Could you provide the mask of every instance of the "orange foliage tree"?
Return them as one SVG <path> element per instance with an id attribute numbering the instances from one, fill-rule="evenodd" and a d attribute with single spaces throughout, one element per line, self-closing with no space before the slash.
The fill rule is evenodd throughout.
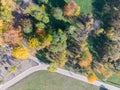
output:
<path id="1" fill-rule="evenodd" d="M 93 83 L 98 79 L 96 75 L 94 74 L 96 73 L 90 73 L 87 78 L 89 79 L 87 80 L 91 83 Z"/>
<path id="2" fill-rule="evenodd" d="M 78 64 L 82 67 L 88 67 L 92 61 L 92 56 L 90 52 L 88 51 L 83 51 L 83 52 L 80 59 L 81 59 Z"/>
<path id="3" fill-rule="evenodd" d="M 5 43 L 16 45 L 20 44 L 20 43 L 23 38 L 21 31 L 21 28 L 20 27 L 16 28 L 14 28 L 11 24 L 9 27 L 8 25 L 8 30 L 7 31 L 3 33 L 3 38 Z"/>
<path id="4" fill-rule="evenodd" d="M 70 16 L 75 13 L 76 10 L 78 6 L 76 3 L 77 2 L 72 1 L 68 2 L 64 7 L 64 10 L 63 11 L 64 15 L 69 16 Z"/>

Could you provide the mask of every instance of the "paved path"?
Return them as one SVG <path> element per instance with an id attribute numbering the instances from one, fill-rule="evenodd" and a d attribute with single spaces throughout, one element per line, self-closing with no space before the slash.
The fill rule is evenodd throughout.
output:
<path id="1" fill-rule="evenodd" d="M 30 68 L 17 76 L 11 80 L 2 85 L 0 85 L 0 90 L 5 90 L 19 81 L 32 73 L 33 73 L 40 70 L 47 70 L 47 69 L 49 65 L 47 65 L 43 63 L 39 63 L 39 65 L 37 66 L 33 66 L 35 67 Z M 82 75 L 76 74 L 72 72 L 62 69 L 59 68 L 56 72 L 63 75 L 73 78 L 80 80 L 84 82 L 89 83 L 87 79 L 88 78 Z M 96 81 L 96 82 L 92 84 L 98 86 L 98 87 L 103 86 L 108 89 L 111 90 L 120 90 L 120 88 L 118 88 L 114 86 L 107 84 L 99 81 Z M 34 57 L 29 57 L 31 58 L 35 61 L 38 62 L 38 60 Z"/>

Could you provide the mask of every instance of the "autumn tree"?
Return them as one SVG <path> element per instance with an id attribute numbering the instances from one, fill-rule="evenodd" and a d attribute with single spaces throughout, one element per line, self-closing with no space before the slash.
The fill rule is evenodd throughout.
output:
<path id="1" fill-rule="evenodd" d="M 50 72 L 54 72 L 57 71 L 58 67 L 57 63 L 55 61 L 49 64 L 51 65 L 48 67 L 48 71 Z"/>
<path id="2" fill-rule="evenodd" d="M 30 38 L 29 38 L 28 42 L 28 46 L 31 48 L 37 48 L 40 44 L 40 42 L 38 38 L 34 37 Z"/>
<path id="3" fill-rule="evenodd" d="M 48 14 L 47 14 L 45 9 L 45 5 L 41 5 L 40 7 L 37 5 L 32 3 L 26 8 L 25 13 L 26 14 L 28 14 L 33 17 L 40 22 L 42 22 L 46 24 L 50 21 L 49 20 Z"/>
<path id="4" fill-rule="evenodd" d="M 0 13 L 0 17 L 3 21 L 10 22 L 13 20 L 12 11 L 14 11 L 17 7 L 16 3 L 12 0 L 1 0 L 1 4 L 0 9 L 1 10 Z"/>
<path id="5" fill-rule="evenodd" d="M 80 59 L 79 64 L 81 67 L 87 67 L 91 64 L 92 60 L 92 56 L 88 49 L 86 50 L 84 50 L 81 55 Z"/>
<path id="6" fill-rule="evenodd" d="M 98 79 L 96 75 L 94 74 L 96 73 L 90 73 L 88 76 L 88 81 L 91 83 L 93 83 Z"/>
<path id="7" fill-rule="evenodd" d="M 17 58 L 20 59 L 27 59 L 28 58 L 30 54 L 29 50 L 25 47 L 19 46 L 15 47 L 14 47 L 12 51 L 12 55 Z"/>
<path id="8" fill-rule="evenodd" d="M 65 50 L 67 45 L 66 44 L 67 37 L 65 33 L 60 29 L 58 31 L 53 33 L 53 40 L 49 48 L 50 51 L 53 52 L 60 52 Z"/>
<path id="9" fill-rule="evenodd" d="M 64 7 L 64 10 L 63 11 L 64 15 L 69 16 L 78 16 L 80 13 L 80 8 L 77 4 L 76 2 L 72 1 L 68 2 Z"/>
<path id="10" fill-rule="evenodd" d="M 16 45 L 20 44 L 20 43 L 23 38 L 23 36 L 21 32 L 21 27 L 15 28 L 11 25 L 9 25 L 7 29 L 3 34 L 3 38 L 5 43 L 10 44 Z"/>

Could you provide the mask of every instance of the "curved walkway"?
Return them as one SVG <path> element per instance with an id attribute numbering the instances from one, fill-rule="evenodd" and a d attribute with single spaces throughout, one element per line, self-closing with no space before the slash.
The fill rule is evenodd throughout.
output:
<path id="1" fill-rule="evenodd" d="M 19 81 L 29 75 L 37 71 L 42 70 L 47 70 L 47 69 L 49 65 L 47 65 L 43 63 L 40 63 L 40 61 L 38 66 L 33 66 L 35 67 L 30 68 L 17 76 L 11 80 L 1 85 L 0 86 L 0 90 L 5 90 Z M 78 79 L 76 80 L 80 80 L 84 82 L 89 83 L 87 79 L 88 78 L 82 75 L 76 74 L 72 72 L 62 69 L 59 68 L 56 72 L 63 75 L 73 78 Z M 95 85 L 99 87 L 103 86 L 108 89 L 111 90 L 120 90 L 120 88 L 118 88 L 114 86 L 108 84 L 98 81 L 97 81 L 94 83 L 92 84 Z M 38 61 L 35 57 L 31 57 L 34 61 L 38 62 Z"/>

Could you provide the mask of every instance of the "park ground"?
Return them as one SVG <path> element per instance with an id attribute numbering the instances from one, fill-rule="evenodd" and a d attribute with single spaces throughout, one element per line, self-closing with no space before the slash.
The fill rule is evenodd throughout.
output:
<path id="1" fill-rule="evenodd" d="M 83 82 L 72 78 L 61 75 L 57 73 L 51 73 L 47 71 L 40 71 L 36 72 L 28 76 L 14 85 L 8 89 L 6 90 L 99 90 L 99 87 Z"/>

